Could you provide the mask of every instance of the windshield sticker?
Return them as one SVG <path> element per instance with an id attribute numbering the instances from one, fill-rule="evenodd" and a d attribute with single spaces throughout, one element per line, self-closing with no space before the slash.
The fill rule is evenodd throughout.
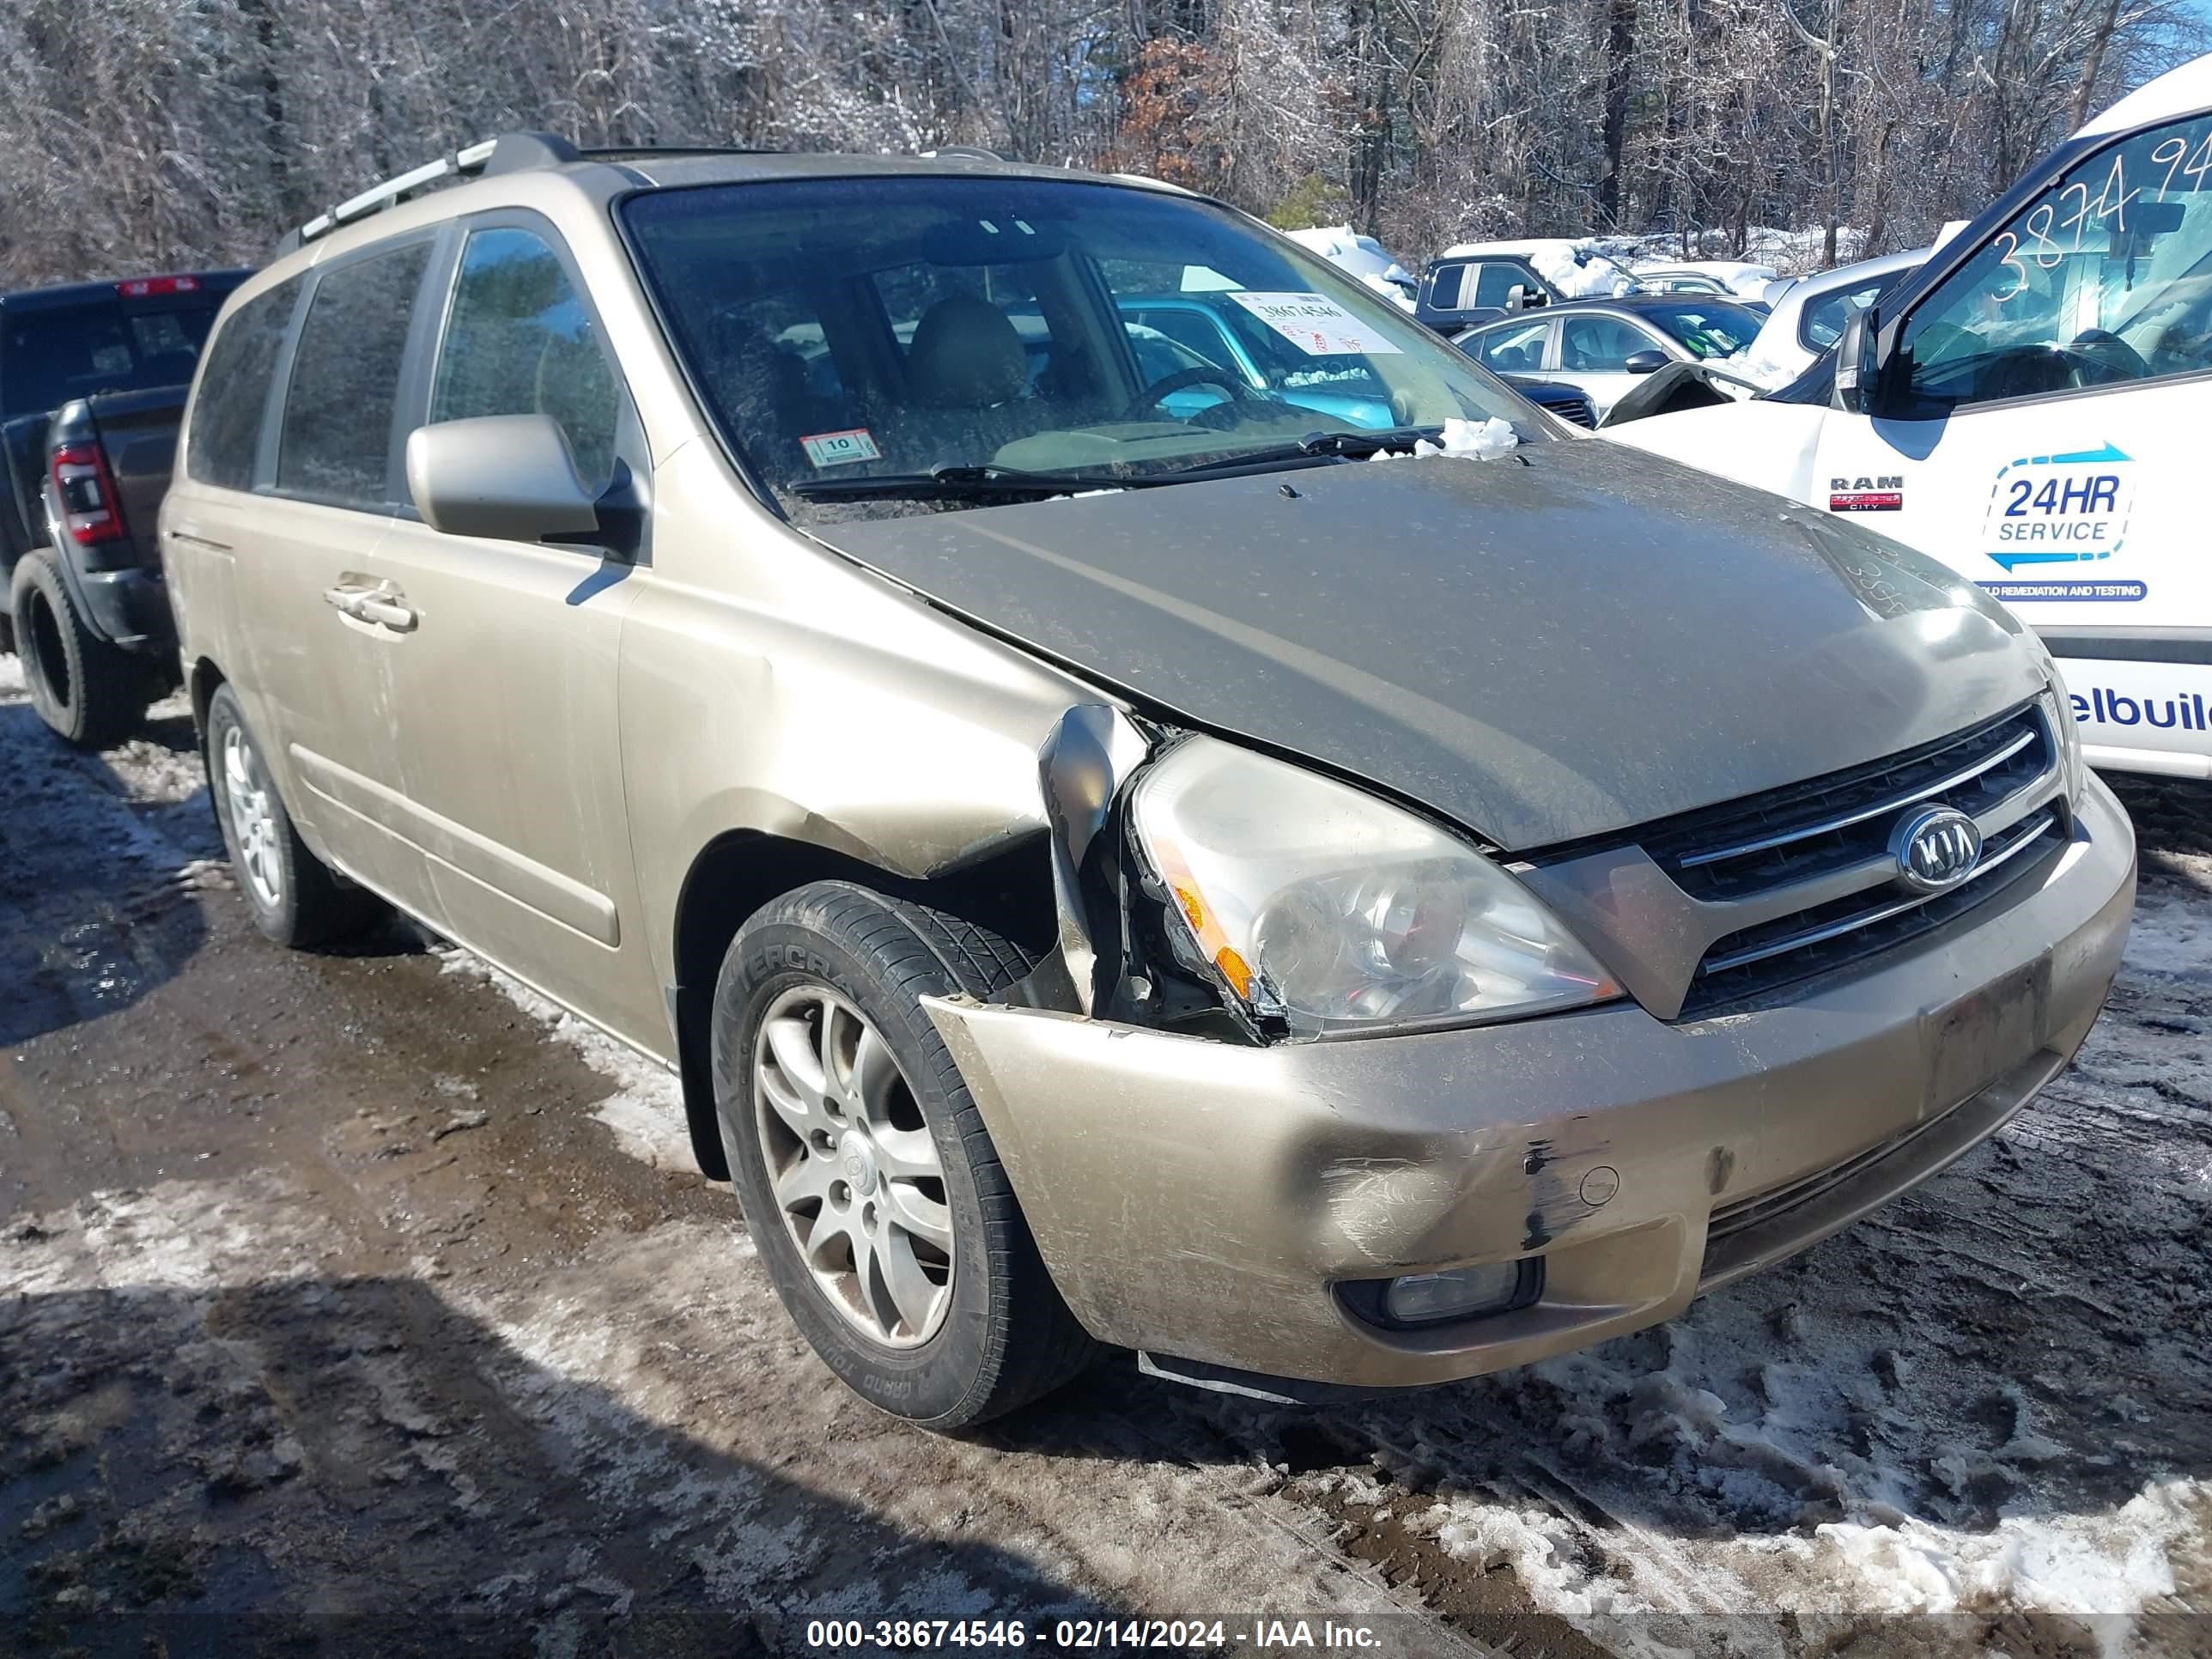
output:
<path id="1" fill-rule="evenodd" d="M 1317 294 L 1239 291 L 1226 295 L 1309 356 L 1402 355 L 1400 349 L 1370 326 L 1351 315 L 1334 301 Z"/>
<path id="2" fill-rule="evenodd" d="M 2007 600 L 2141 599 L 2143 584 L 2113 579 L 2100 571 L 2094 579 L 2079 567 L 2104 562 L 2124 550 L 2132 514 L 2136 481 L 2134 459 L 2108 442 L 2099 448 L 2019 458 L 1998 470 L 1986 507 L 1983 551 L 2009 576 L 2046 572 L 2064 580 L 2009 580 L 1996 586 Z"/>
<path id="3" fill-rule="evenodd" d="M 1903 479 L 1901 474 L 1854 477 L 1832 477 L 1828 507 L 1832 513 L 1899 511 L 1904 507 Z"/>
<path id="4" fill-rule="evenodd" d="M 800 442 L 811 463 L 817 469 L 880 459 L 880 453 L 866 428 L 801 436 Z"/>

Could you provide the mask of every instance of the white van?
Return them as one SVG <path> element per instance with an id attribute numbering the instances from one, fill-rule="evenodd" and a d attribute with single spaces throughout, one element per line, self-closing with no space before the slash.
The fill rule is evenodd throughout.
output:
<path id="1" fill-rule="evenodd" d="M 1836 350 L 1772 396 L 1655 415 L 1605 428 L 1606 435 L 1844 514 L 1942 560 L 2020 611 L 2060 659 L 2089 761 L 2105 769 L 2212 778 L 2212 513 L 2196 493 L 2212 421 L 2212 55 L 2160 76 L 2086 125 L 1897 288 L 1852 317 Z"/>

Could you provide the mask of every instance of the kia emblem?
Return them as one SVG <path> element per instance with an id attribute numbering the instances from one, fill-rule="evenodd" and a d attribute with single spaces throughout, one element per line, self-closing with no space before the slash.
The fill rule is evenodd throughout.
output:
<path id="1" fill-rule="evenodd" d="M 1898 866 L 1898 879 L 1910 890 L 1926 894 L 1940 893 L 1955 887 L 1970 877 L 1978 866 L 1983 847 L 1981 834 L 1971 817 L 1948 806 L 1929 805 L 1909 813 L 1899 822 L 1889 841 L 1889 852 Z"/>

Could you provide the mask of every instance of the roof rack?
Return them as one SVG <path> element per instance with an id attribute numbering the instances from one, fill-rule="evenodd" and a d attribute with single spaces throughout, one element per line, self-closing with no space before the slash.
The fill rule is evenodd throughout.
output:
<path id="1" fill-rule="evenodd" d="M 471 174 L 492 175 L 585 160 L 585 153 L 566 139 L 546 132 L 507 133 L 462 149 L 382 182 L 341 203 L 287 234 L 278 244 L 277 254 L 289 253 L 345 224 L 397 204 L 412 193 L 444 179 Z"/>
<path id="2" fill-rule="evenodd" d="M 617 164 L 627 160 L 761 153 L 725 146 L 624 146 L 581 148 L 559 135 L 539 131 L 518 131 L 501 135 L 452 153 L 379 184 L 340 204 L 286 235 L 278 245 L 277 254 L 288 253 L 346 223 L 394 204 L 416 191 L 446 179 L 471 174 L 491 176 L 539 167 L 593 161 Z"/>

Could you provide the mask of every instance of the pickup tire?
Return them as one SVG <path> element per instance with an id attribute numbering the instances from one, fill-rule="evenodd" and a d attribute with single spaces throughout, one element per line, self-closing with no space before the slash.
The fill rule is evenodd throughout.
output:
<path id="1" fill-rule="evenodd" d="M 1014 1409 L 1071 1381 L 1100 1351 L 1057 1293 L 975 1101 L 920 999 L 933 995 L 985 997 L 1020 978 L 1033 964 L 1016 945 L 983 927 L 848 882 L 809 884 L 773 902 L 746 921 L 727 951 L 716 988 L 711 1028 L 714 1091 L 733 1186 L 763 1264 L 792 1319 L 827 1366 L 870 1403 L 923 1427 L 956 1431 Z"/>
<path id="2" fill-rule="evenodd" d="M 33 708 L 45 723 L 66 741 L 81 747 L 100 750 L 118 742 L 141 721 L 153 697 L 153 678 L 146 661 L 109 643 L 91 631 L 78 611 L 49 550 L 36 548 L 23 556 L 14 572 L 10 603 L 18 652 Z"/>

